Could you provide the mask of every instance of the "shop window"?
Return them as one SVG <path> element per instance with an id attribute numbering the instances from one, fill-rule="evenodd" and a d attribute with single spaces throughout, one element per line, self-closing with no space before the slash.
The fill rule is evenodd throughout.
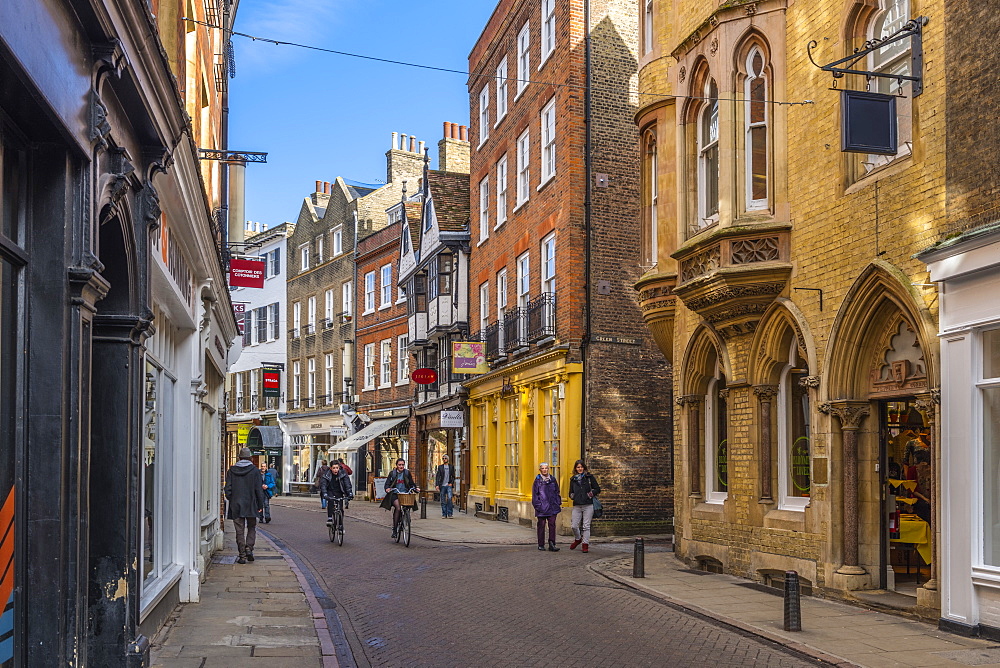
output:
<path id="1" fill-rule="evenodd" d="M 476 476 L 475 483 L 479 486 L 485 488 L 487 484 L 487 451 L 488 405 L 484 402 L 479 405 L 476 409 L 475 430 Z"/>
<path id="2" fill-rule="evenodd" d="M 517 490 L 519 486 L 519 396 L 515 396 L 504 399 L 504 465 L 505 469 L 504 482 L 505 487 L 510 490 Z"/>
<path id="3" fill-rule="evenodd" d="M 708 390 L 705 400 L 706 412 L 705 418 L 706 448 L 705 462 L 706 484 L 706 503 L 722 503 L 728 496 L 728 412 L 727 408 L 728 392 L 725 376 L 721 369 L 717 369 L 715 376 L 709 383 Z"/>
<path id="4" fill-rule="evenodd" d="M 557 480 L 561 480 L 560 415 L 560 386 L 555 386 L 543 390 L 543 428 L 544 432 L 543 449 L 543 457 L 549 462 L 551 472 Z"/>
<path id="5" fill-rule="evenodd" d="M 808 504 L 811 489 L 811 471 L 810 467 L 811 445 L 810 416 L 808 388 L 800 382 L 809 374 L 808 365 L 798 353 L 797 341 L 792 341 L 787 363 L 782 372 L 778 390 L 778 437 L 779 509 L 803 510 Z"/>
<path id="6" fill-rule="evenodd" d="M 767 64 L 762 50 L 755 46 L 750 51 L 745 62 L 747 75 L 744 85 L 746 124 L 746 134 L 745 138 L 746 206 L 747 210 L 762 210 L 768 208 L 768 151 L 769 119 L 767 100 L 769 83 L 765 72 Z"/>
<path id="7" fill-rule="evenodd" d="M 984 548 L 983 563 L 989 566 L 1000 567 L 1000 328 L 983 331 L 980 338 L 981 342 L 982 362 L 978 387 L 982 407 L 983 481 L 983 522 Z"/>
<path id="8" fill-rule="evenodd" d="M 155 581 L 172 561 L 170 557 L 171 535 L 169 518 L 163 514 L 169 504 L 171 489 L 170 471 L 171 429 L 173 418 L 173 380 L 147 357 L 145 371 L 143 428 L 142 481 L 142 563 L 141 574 L 143 592 L 149 591 Z"/>

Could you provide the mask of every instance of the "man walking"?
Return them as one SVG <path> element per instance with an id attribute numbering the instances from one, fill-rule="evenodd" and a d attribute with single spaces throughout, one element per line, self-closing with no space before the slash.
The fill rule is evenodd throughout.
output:
<path id="1" fill-rule="evenodd" d="M 439 497 L 441 504 L 443 518 L 449 518 L 453 517 L 453 503 L 452 499 L 455 480 L 455 470 L 450 464 L 448 455 L 443 455 L 442 462 L 437 468 L 435 482 L 435 486 L 439 493 Z"/>
<path id="2" fill-rule="evenodd" d="M 227 471 L 224 493 L 228 503 L 227 519 L 232 519 L 235 525 L 237 546 L 239 554 L 237 563 L 243 564 L 254 561 L 253 550 L 255 545 L 257 518 L 264 508 L 263 479 L 260 472 L 250 459 L 252 455 L 249 448 L 243 447 L 239 453 L 239 461 Z"/>
<path id="3" fill-rule="evenodd" d="M 270 499 L 274 494 L 276 483 L 273 474 L 263 464 L 260 469 L 263 481 L 262 486 L 264 493 L 264 507 L 258 519 L 264 523 L 270 523 L 271 519 L 270 504 Z"/>

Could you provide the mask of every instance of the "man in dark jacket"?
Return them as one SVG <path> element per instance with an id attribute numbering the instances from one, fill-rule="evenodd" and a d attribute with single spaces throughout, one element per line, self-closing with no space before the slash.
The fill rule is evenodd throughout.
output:
<path id="1" fill-rule="evenodd" d="M 435 487 L 438 491 L 441 504 L 443 518 L 449 518 L 453 517 L 453 503 L 452 499 L 455 480 L 455 469 L 450 464 L 449 456 L 445 455 L 442 458 L 442 462 L 437 468 L 435 480 Z"/>
<path id="2" fill-rule="evenodd" d="M 227 519 L 233 519 L 236 531 L 236 538 L 239 555 L 237 563 L 244 564 L 248 561 L 254 561 L 253 550 L 255 545 L 257 517 L 262 512 L 264 505 L 263 479 L 260 472 L 250 459 L 252 455 L 250 449 L 245 447 L 239 451 L 239 461 L 227 471 L 224 493 L 228 503 Z"/>
<path id="3" fill-rule="evenodd" d="M 321 508 L 327 508 L 327 499 L 324 497 L 320 488 L 322 477 L 329 471 L 329 467 L 327 464 L 327 460 L 321 460 L 321 465 L 317 472 L 316 476 L 314 478 L 313 484 L 316 490 L 320 492 Z"/>
<path id="4" fill-rule="evenodd" d="M 335 504 L 330 502 L 337 500 L 342 501 L 353 499 L 353 488 L 349 475 L 341 469 L 338 463 L 334 461 L 320 480 L 320 493 L 327 501 L 327 525 L 333 525 L 333 512 Z"/>

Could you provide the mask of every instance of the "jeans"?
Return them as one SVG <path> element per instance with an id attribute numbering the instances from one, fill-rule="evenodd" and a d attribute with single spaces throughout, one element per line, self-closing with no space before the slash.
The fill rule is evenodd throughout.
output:
<path id="1" fill-rule="evenodd" d="M 572 509 L 572 528 L 576 541 L 581 541 L 581 523 L 582 525 L 582 542 L 588 545 L 591 533 L 591 526 L 594 510 L 592 503 L 584 505 L 574 505 Z"/>
<path id="2" fill-rule="evenodd" d="M 270 499 L 265 491 L 264 505 L 262 511 L 257 518 L 266 521 L 270 521 L 271 517 L 270 508 Z"/>
<path id="3" fill-rule="evenodd" d="M 550 516 L 543 516 L 537 517 L 537 530 L 538 546 L 544 546 L 545 528 L 547 523 L 549 530 L 549 543 L 555 544 L 556 538 L 556 518 L 555 514 Z"/>
<path id="4" fill-rule="evenodd" d="M 454 505 L 453 502 L 453 489 L 451 485 L 442 485 L 439 492 L 442 512 L 442 517 L 449 517 L 453 516 Z"/>
<path id="5" fill-rule="evenodd" d="M 340 525 L 338 526 L 343 527 L 343 512 L 345 504 L 344 499 L 329 499 L 327 505 L 327 517 L 332 519 L 335 508 L 339 505 L 341 510 Z"/>
<path id="6" fill-rule="evenodd" d="M 235 529 L 238 552 L 240 556 L 245 556 L 248 552 L 252 553 L 255 545 L 257 520 L 256 518 L 234 518 Z"/>
<path id="7" fill-rule="evenodd" d="M 328 505 L 327 499 L 323 496 L 323 492 L 321 490 L 320 494 L 321 504 L 321 508 L 325 509 L 329 506 Z"/>

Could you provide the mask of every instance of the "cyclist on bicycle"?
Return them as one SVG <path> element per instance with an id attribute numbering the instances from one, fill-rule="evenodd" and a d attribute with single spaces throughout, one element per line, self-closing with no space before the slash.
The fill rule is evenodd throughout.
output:
<path id="1" fill-rule="evenodd" d="M 386 495 L 379 507 L 386 509 L 393 508 L 393 525 L 392 538 L 397 538 L 397 529 L 402 511 L 397 496 L 399 492 L 419 491 L 409 470 L 405 466 L 405 460 L 397 459 L 393 470 L 386 479 L 384 487 Z"/>
<path id="2" fill-rule="evenodd" d="M 320 493 L 322 498 L 327 501 L 327 525 L 332 525 L 333 521 L 334 503 L 329 503 L 332 499 L 341 502 L 353 499 L 353 489 L 350 477 L 346 472 L 341 470 L 338 463 L 334 462 L 326 471 L 320 474 Z"/>

